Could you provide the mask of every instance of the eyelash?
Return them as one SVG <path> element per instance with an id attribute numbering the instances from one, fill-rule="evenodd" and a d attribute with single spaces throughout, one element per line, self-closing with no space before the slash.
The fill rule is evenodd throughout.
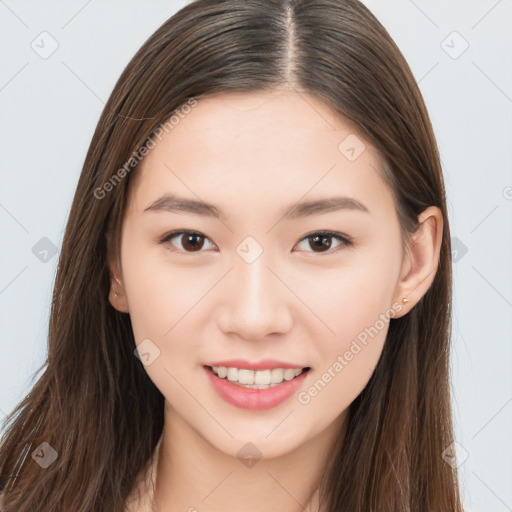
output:
<path id="1" fill-rule="evenodd" d="M 352 238 L 337 232 L 327 231 L 317 231 L 309 233 L 299 241 L 301 242 L 316 235 L 329 238 L 334 238 L 340 242 L 340 245 L 332 250 L 330 248 L 326 251 L 315 253 L 320 255 L 327 254 L 332 254 L 337 252 L 344 247 L 349 247 L 353 245 L 353 241 Z M 159 241 L 160 244 L 165 244 L 174 238 L 181 235 L 195 235 L 203 238 L 209 241 L 209 238 L 202 234 L 202 233 L 190 230 L 178 230 L 167 233 Z M 174 252 L 183 252 L 189 254 L 201 253 L 205 251 L 182 251 L 178 249 L 173 248 L 169 249 Z M 314 253 L 316 251 L 305 251 Z"/>

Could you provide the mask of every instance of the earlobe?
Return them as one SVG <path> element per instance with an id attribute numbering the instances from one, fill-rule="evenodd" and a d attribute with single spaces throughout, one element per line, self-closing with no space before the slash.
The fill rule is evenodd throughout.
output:
<path id="1" fill-rule="evenodd" d="M 113 307 L 120 312 L 129 313 L 127 298 L 124 288 L 122 283 L 121 274 L 116 263 L 112 262 L 109 262 L 109 269 L 111 285 L 109 295 L 109 301 Z"/>
<path id="2" fill-rule="evenodd" d="M 407 252 L 402 269 L 400 279 L 397 284 L 394 301 L 401 305 L 400 311 L 393 318 L 398 318 L 408 313 L 428 290 L 434 280 L 439 263 L 439 259 L 442 240 L 443 226 L 442 212 L 438 207 L 430 206 L 418 216 L 419 227 L 411 237 L 411 242 L 407 248 Z"/>

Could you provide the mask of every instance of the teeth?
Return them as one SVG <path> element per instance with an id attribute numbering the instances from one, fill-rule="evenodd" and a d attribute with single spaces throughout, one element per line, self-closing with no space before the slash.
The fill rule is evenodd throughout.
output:
<path id="1" fill-rule="evenodd" d="M 248 369 L 241 369 L 230 367 L 212 367 L 213 371 L 218 377 L 223 379 L 227 377 L 229 381 L 242 386 L 254 389 L 265 389 L 279 384 L 284 381 L 289 381 L 301 374 L 304 369 L 282 369 L 282 368 L 252 371 Z"/>
<path id="2" fill-rule="evenodd" d="M 286 369 L 284 372 L 284 379 L 288 381 L 294 378 L 295 376 L 295 371 L 292 369 Z"/>
<path id="3" fill-rule="evenodd" d="M 228 380 L 233 382 L 238 380 L 238 369 L 236 368 L 227 368 L 227 378 Z"/>
<path id="4" fill-rule="evenodd" d="M 284 370 L 282 369 L 272 369 L 271 372 L 271 379 L 272 383 L 279 383 L 283 381 Z"/>
<path id="5" fill-rule="evenodd" d="M 254 374 L 255 372 L 250 370 L 244 369 L 238 369 L 238 382 L 241 384 L 245 384 L 250 385 L 254 384 Z"/>

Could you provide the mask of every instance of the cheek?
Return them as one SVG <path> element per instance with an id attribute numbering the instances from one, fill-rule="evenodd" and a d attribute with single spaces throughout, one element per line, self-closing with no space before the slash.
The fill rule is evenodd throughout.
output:
<path id="1" fill-rule="evenodd" d="M 384 256 L 380 261 L 361 259 L 357 265 L 340 269 L 336 276 L 331 276 L 328 286 L 320 290 L 318 281 L 309 283 L 308 305 L 312 311 L 317 312 L 323 322 L 315 321 L 310 323 L 311 328 L 310 337 L 316 340 L 315 346 L 317 359 L 315 369 L 313 387 L 308 391 L 303 403 L 310 399 L 339 411 L 350 405 L 367 383 L 375 369 L 384 345 L 393 311 L 391 303 L 398 269 L 385 263 L 387 260 Z"/>
<path id="2" fill-rule="evenodd" d="M 217 272 L 206 266 L 200 269 L 192 266 L 171 264 L 163 248 L 149 247 L 137 241 L 137 237 L 129 233 L 123 240 L 122 251 L 123 277 L 128 298 L 129 312 L 136 345 L 144 343 L 155 356 L 144 367 L 151 379 L 166 397 L 179 401 L 183 399 L 183 391 L 179 383 L 187 383 L 187 388 L 193 385 L 189 381 L 197 375 L 201 342 L 205 323 L 209 317 L 205 309 L 207 293 L 219 278 Z"/>
<path id="3" fill-rule="evenodd" d="M 208 270 L 197 272 L 191 267 L 172 265 L 166 257 L 165 249 L 161 247 L 152 247 L 147 243 L 136 243 L 136 237 L 128 234 L 123 241 L 122 265 L 130 316 L 137 344 L 144 338 L 152 338 L 164 340 L 180 325 L 193 310 L 207 290 L 212 278 L 208 278 Z"/>
<path id="4" fill-rule="evenodd" d="M 197 277 L 191 269 L 178 268 L 169 264 L 161 250 L 135 243 L 136 237 L 127 236 L 123 241 L 122 258 L 123 277 L 128 298 L 129 312 L 136 345 L 141 347 L 140 351 L 145 370 L 152 381 L 165 397 L 175 405 L 187 403 L 186 393 L 183 393 L 183 386 L 190 390 L 194 389 L 194 381 L 191 377 L 197 378 L 195 360 L 200 336 L 193 333 L 200 330 L 195 313 L 200 310 L 201 299 L 209 288 L 212 279 Z M 145 361 L 143 353 L 149 353 L 149 358 Z"/>
<path id="5" fill-rule="evenodd" d="M 315 344 L 317 360 L 306 389 L 297 396 L 299 403 L 313 406 L 313 410 L 322 417 L 321 422 L 333 421 L 335 417 L 347 408 L 360 393 L 371 378 L 382 352 L 389 327 L 391 310 L 386 307 L 381 307 L 381 301 L 373 299 L 365 300 L 362 295 L 358 300 L 341 299 L 337 302 L 340 306 L 331 318 L 331 327 L 336 331 L 336 336 L 331 338 L 317 336 L 321 341 Z"/>
<path id="6" fill-rule="evenodd" d="M 395 282 L 395 271 L 387 266 L 374 261 L 359 261 L 349 266 L 341 266 L 337 269 L 329 269 L 312 275 L 306 279 L 302 277 L 301 285 L 297 289 L 300 296 L 306 298 L 304 302 L 311 315 L 311 319 L 308 323 L 309 328 L 315 331 L 310 333 L 313 339 L 325 340 L 324 348 L 328 353 L 333 346 L 341 350 L 368 327 L 372 326 L 379 319 L 381 314 L 389 313 Z"/>

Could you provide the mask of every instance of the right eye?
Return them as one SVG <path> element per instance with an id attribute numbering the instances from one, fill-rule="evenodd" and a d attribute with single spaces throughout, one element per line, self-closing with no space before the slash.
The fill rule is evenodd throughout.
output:
<path id="1" fill-rule="evenodd" d="M 183 252 L 187 253 L 200 252 L 204 245 L 204 240 L 209 240 L 206 236 L 198 232 L 186 230 L 179 230 L 168 233 L 161 238 L 159 242 L 170 246 L 170 250 L 176 252 Z M 177 239 L 180 238 L 179 244 L 181 244 L 181 249 L 177 249 L 172 242 L 173 239 Z M 215 246 L 212 242 L 212 246 L 215 247 Z"/>

